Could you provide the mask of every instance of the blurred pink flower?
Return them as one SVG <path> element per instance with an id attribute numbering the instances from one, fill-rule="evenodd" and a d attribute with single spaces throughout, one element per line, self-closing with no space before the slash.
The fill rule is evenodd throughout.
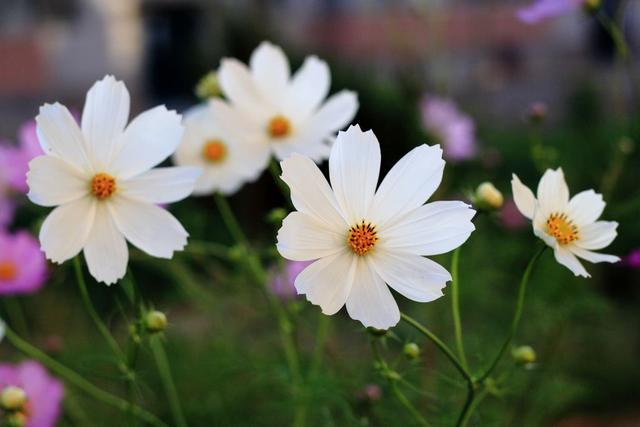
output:
<path id="1" fill-rule="evenodd" d="M 449 160 L 456 161 L 467 160 L 475 157 L 477 151 L 475 135 L 475 125 L 471 118 L 459 111 L 452 100 L 429 96 L 425 96 L 421 102 L 421 106 L 422 118 L 424 127 L 436 137 L 442 145 L 443 151 L 443 157 Z"/>
<path id="2" fill-rule="evenodd" d="M 527 226 L 527 221 L 525 217 L 521 214 L 512 198 L 510 198 L 505 201 L 503 205 L 500 213 L 501 221 L 503 225 L 506 229 L 513 230 L 520 229 Z"/>
<path id="3" fill-rule="evenodd" d="M 286 260 L 283 269 L 275 274 L 270 284 L 269 289 L 273 294 L 283 299 L 288 299 L 295 298 L 298 294 L 294 285 L 296 277 L 309 265 L 314 261 L 290 261 Z"/>
<path id="4" fill-rule="evenodd" d="M 36 132 L 36 126 L 35 121 L 29 121 L 22 125 L 18 133 L 19 146 L 15 146 L 5 143 L 0 145 L 0 167 L 3 172 L 2 178 L 7 188 L 22 193 L 26 193 L 28 189 L 26 181 L 26 174 L 28 170 L 28 163 L 35 157 L 43 154 Z"/>
<path id="5" fill-rule="evenodd" d="M 16 365 L 0 363 L 0 389 L 10 386 L 21 387 L 27 395 L 27 401 L 25 415 L 27 419 L 25 427 L 54 427 L 61 413 L 61 407 L 64 391 L 62 382 L 50 376 L 42 365 L 34 361 L 25 361 Z"/>
<path id="6" fill-rule="evenodd" d="M 635 268 L 640 268 L 640 248 L 633 250 L 625 257 L 623 259 L 624 264 L 630 267 Z"/>
<path id="7" fill-rule="evenodd" d="M 528 6 L 519 9 L 516 13 L 517 17 L 523 22 L 530 24 L 534 24 L 545 20 L 551 18 L 557 17 L 572 12 L 585 5 L 586 0 L 537 0 Z"/>
<path id="8" fill-rule="evenodd" d="M 46 280 L 47 272 L 46 260 L 37 240 L 27 232 L 22 231 L 12 234 L 0 229 L 0 295 L 28 294 L 35 292 L 40 289 Z"/>
<path id="9" fill-rule="evenodd" d="M 0 227 L 4 227 L 8 225 L 12 222 L 14 216 L 15 210 L 15 204 L 12 199 L 5 194 L 4 193 L 2 188 L 0 188 L 0 223 Z M 0 187 L 3 185 L 0 182 Z"/>

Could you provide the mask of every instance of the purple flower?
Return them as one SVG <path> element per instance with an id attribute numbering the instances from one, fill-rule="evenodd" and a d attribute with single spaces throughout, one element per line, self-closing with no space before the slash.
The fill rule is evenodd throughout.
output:
<path id="1" fill-rule="evenodd" d="M 19 145 L 15 146 L 4 143 L 0 145 L 0 167 L 3 171 L 0 179 L 4 182 L 4 186 L 17 192 L 24 193 L 28 191 L 26 180 L 26 174 L 28 170 L 28 163 L 35 157 L 43 154 L 37 137 L 35 121 L 31 121 L 22 125 L 18 133 Z"/>
<path id="2" fill-rule="evenodd" d="M 19 387 L 25 391 L 27 398 L 24 413 L 26 420 L 26 427 L 54 427 L 61 413 L 61 407 L 64 391 L 62 382 L 50 376 L 42 365 L 34 361 L 25 361 L 16 365 L 0 363 L 0 390 L 10 386 Z"/>
<path id="3" fill-rule="evenodd" d="M 422 117 L 425 128 L 437 138 L 442 145 L 444 157 L 449 160 L 456 161 L 468 160 L 475 157 L 477 151 L 475 135 L 475 126 L 470 117 L 459 111 L 452 100 L 429 96 L 425 96 L 421 102 Z"/>
<path id="4" fill-rule="evenodd" d="M 640 248 L 632 251 L 623 259 L 624 264 L 632 268 L 640 268 Z"/>
<path id="5" fill-rule="evenodd" d="M 545 20 L 551 18 L 557 17 L 574 11 L 585 5 L 586 0 L 538 0 L 528 6 L 519 9 L 516 13 L 517 17 L 523 22 L 530 24 L 534 24 Z"/>
<path id="6" fill-rule="evenodd" d="M 3 193 L 2 188 L 0 188 L 0 228 L 3 228 L 11 223 L 13 219 L 15 211 L 15 202 L 9 197 Z M 2 185 L 0 181 L 0 186 Z"/>
<path id="7" fill-rule="evenodd" d="M 33 293 L 42 287 L 47 277 L 47 269 L 45 257 L 40 248 L 38 241 L 27 232 L 22 231 L 12 234 L 0 229 L 0 295 L 28 294 Z"/>
<path id="8" fill-rule="evenodd" d="M 309 265 L 313 262 L 311 261 L 290 261 L 286 260 L 283 269 L 275 274 L 270 284 L 269 289 L 273 294 L 283 299 L 290 299 L 296 297 L 298 294 L 294 285 L 296 277 Z"/>

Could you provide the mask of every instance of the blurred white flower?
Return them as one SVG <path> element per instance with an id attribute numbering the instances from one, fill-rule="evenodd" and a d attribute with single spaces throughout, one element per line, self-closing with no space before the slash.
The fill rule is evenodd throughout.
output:
<path id="1" fill-rule="evenodd" d="M 278 159 L 283 159 L 293 153 L 303 154 L 317 162 L 329 157 L 331 141 L 336 132 L 350 123 L 358 108 L 357 95 L 353 92 L 344 90 L 325 100 L 330 88 L 330 72 L 326 63 L 314 56 L 307 57 L 299 70 L 291 77 L 288 61 L 281 48 L 264 41 L 251 55 L 249 67 L 234 59 L 224 59 L 219 69 L 218 76 L 221 89 L 228 101 L 213 99 L 211 103 L 217 121 L 237 130 L 242 130 L 250 141 L 257 142 L 260 149 L 274 153 Z"/>
<path id="2" fill-rule="evenodd" d="M 30 201 L 43 206 L 58 206 L 46 218 L 40 230 L 40 244 L 47 257 L 54 262 L 61 263 L 76 256 L 82 249 L 90 272 L 97 281 L 112 284 L 125 275 L 128 259 L 127 240 L 149 255 L 170 259 L 174 251 L 182 249 L 186 243 L 188 234 L 177 220 L 168 212 L 157 205 L 178 201 L 189 195 L 200 172 L 198 168 L 182 167 L 152 168 L 164 160 L 175 151 L 183 132 L 180 115 L 159 106 L 142 113 L 127 126 L 130 103 L 129 94 L 124 84 L 110 75 L 93 85 L 87 94 L 80 129 L 67 109 L 59 103 L 43 105 L 36 119 L 38 136 L 45 155 L 37 157 L 30 162 L 27 177 Z"/>
<path id="3" fill-rule="evenodd" d="M 620 261 L 620 257 L 592 252 L 607 247 L 617 236 L 617 222 L 607 221 L 597 221 L 606 206 L 601 195 L 591 190 L 582 191 L 569 200 L 569 192 L 562 169 L 554 170 L 548 169 L 541 178 L 537 190 L 537 199 L 529 188 L 522 184 L 518 177 L 514 174 L 511 182 L 514 200 L 520 212 L 527 218 L 532 220 L 534 233 L 553 249 L 556 260 L 569 269 L 577 276 L 590 277 L 577 257 L 594 263 L 605 262 L 614 263 Z"/>
<path id="4" fill-rule="evenodd" d="M 443 295 L 441 290 L 451 278 L 447 270 L 433 261 L 423 257 L 445 253 L 461 245 L 475 228 L 471 220 L 476 212 L 460 201 L 445 201 L 422 204 L 435 192 L 441 181 L 445 163 L 439 146 L 422 145 L 412 150 L 391 169 L 376 191 L 381 159 L 379 143 L 372 131 L 362 132 L 359 126 L 352 126 L 345 132 L 340 132 L 332 149 L 329 164 L 331 188 L 315 164 L 307 157 L 296 154 L 281 162 L 283 171 L 282 179 L 290 186 L 292 201 L 297 210 L 288 215 L 278 233 L 277 248 L 283 257 L 296 261 L 317 260 L 298 275 L 295 284 L 296 290 L 328 315 L 338 312 L 345 303 L 350 316 L 367 326 L 384 329 L 394 326 L 400 319 L 399 309 L 386 283 L 405 297 L 420 302 L 429 302 Z"/>
<path id="5" fill-rule="evenodd" d="M 235 192 L 245 183 L 255 181 L 266 167 L 269 160 L 269 152 L 244 139 L 242 134 L 227 128 L 216 120 L 209 106 L 197 106 L 188 111 L 184 116 L 183 122 L 185 130 L 182 140 L 173 157 L 174 162 L 181 166 L 198 166 L 203 170 L 203 174 L 199 177 L 195 184 L 194 195 L 203 195 L 218 192 L 225 194 L 231 194 Z"/>

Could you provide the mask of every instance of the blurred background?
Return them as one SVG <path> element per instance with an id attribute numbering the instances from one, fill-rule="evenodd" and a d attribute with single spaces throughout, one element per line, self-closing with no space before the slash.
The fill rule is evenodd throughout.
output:
<path id="1" fill-rule="evenodd" d="M 640 52 L 640 0 L 605 0 L 599 13 L 620 25 L 631 54 L 625 59 L 616 54 L 616 43 L 593 16 L 581 9 L 530 25 L 515 16 L 528 0 L 288 0 L 274 1 L 108 0 L 0 0 L 0 140 L 17 143 L 19 126 L 35 117 L 41 103 L 58 101 L 80 113 L 88 87 L 107 73 L 125 81 L 132 95 L 132 116 L 160 102 L 181 112 L 198 103 L 195 85 L 226 56 L 246 61 L 262 39 L 283 46 L 295 71 L 307 55 L 316 54 L 330 63 L 333 90 L 357 90 L 361 106 L 355 121 L 365 129 L 372 128 L 381 142 L 384 172 L 412 147 L 422 143 L 446 143 L 427 117 L 429 100 L 449 99 L 464 118 L 466 141 L 474 147 L 462 156 L 450 155 L 439 198 L 464 197 L 482 181 L 492 181 L 506 196 L 503 210 L 476 218 L 477 229 L 461 254 L 461 297 L 463 324 L 471 366 L 485 367 L 506 334 L 519 277 L 534 249 L 535 238 L 510 201 L 510 174 L 515 171 L 528 186 L 535 186 L 544 167 L 563 166 L 572 194 L 592 187 L 606 196 L 605 219 L 620 221 L 619 237 L 607 251 L 625 258 L 618 265 L 587 265 L 593 279 L 576 279 L 547 253 L 533 278 L 518 343 L 534 346 L 539 358 L 533 367 L 503 367 L 510 380 L 485 399 L 471 423 L 478 426 L 640 426 L 640 255 L 631 256 L 640 245 L 640 159 L 636 148 L 640 133 L 638 56 Z M 286 426 L 293 402 L 274 327 L 261 296 L 246 284 L 245 273 L 233 263 L 187 253 L 170 262 L 151 259 L 133 251 L 131 266 L 146 298 L 170 315 L 167 345 L 177 385 L 190 425 Z M 340 314 L 331 318 L 324 368 L 310 380 L 310 426 L 411 426 L 372 367 L 367 335 L 357 323 Z M 102 385 L 119 390 L 118 371 L 98 353 L 102 345 L 81 307 L 70 266 L 51 268 L 50 280 L 38 295 L 14 297 L 26 312 L 23 328 L 33 342 Z M 464 398 L 464 388 L 445 361 L 427 343 L 419 360 L 398 365 L 409 381 L 421 389 L 407 392 L 434 426 L 448 426 Z M 270 252 L 278 225 L 265 220 L 269 211 L 286 203 L 268 174 L 230 199 L 249 235 L 275 264 L 277 255 Z M 196 241 L 230 242 L 210 198 L 183 200 L 172 209 Z M 450 300 L 446 297 L 427 305 L 400 300 L 402 306 L 451 343 Z M 111 411 L 69 388 L 60 425 L 113 425 L 113 418 L 102 417 L 87 424 L 85 415 Z M 311 354 L 319 309 L 294 298 L 286 303 L 296 319 L 295 330 L 304 358 Z M 126 324 L 116 303 L 120 290 L 94 284 L 92 296 L 112 327 L 126 337 Z M 141 357 L 141 402 L 168 418 L 158 382 Z M 10 227 L 37 230 L 46 211 L 24 202 Z M 0 358 L 15 361 L 21 359 L 4 344 Z M 417 339 L 408 328 L 398 327 L 401 340 Z M 389 356 L 401 356 L 401 346 L 389 342 Z M 447 267 L 450 256 L 437 257 Z"/>

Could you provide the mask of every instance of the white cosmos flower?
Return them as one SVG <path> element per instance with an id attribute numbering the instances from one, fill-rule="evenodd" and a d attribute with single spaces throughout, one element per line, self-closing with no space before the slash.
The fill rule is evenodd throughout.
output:
<path id="1" fill-rule="evenodd" d="M 317 162 L 329 157 L 331 141 L 336 132 L 351 122 L 358 108 L 356 93 L 342 90 L 325 101 L 330 85 L 330 72 L 326 63 L 314 56 L 307 57 L 299 70 L 291 77 L 288 61 L 281 48 L 264 41 L 251 55 L 250 68 L 235 59 L 223 59 L 218 72 L 220 86 L 228 102 L 217 99 L 211 101 L 217 120 L 243 132 L 265 152 L 273 152 L 278 159 L 283 159 L 295 152 L 305 155 Z"/>
<path id="2" fill-rule="evenodd" d="M 60 264 L 83 251 L 90 272 L 97 281 L 112 284 L 125 275 L 128 259 L 127 240 L 146 253 L 160 258 L 171 258 L 174 251 L 183 249 L 189 234 L 169 212 L 156 205 L 174 202 L 189 196 L 200 172 L 198 168 L 177 167 L 153 168 L 173 153 L 183 133 L 180 116 L 161 105 L 144 112 L 127 125 L 130 105 L 129 93 L 123 83 L 108 76 L 93 85 L 87 94 L 80 128 L 66 108 L 58 103 L 42 105 L 36 119 L 38 136 L 45 155 L 37 157 L 30 162 L 27 177 L 30 201 L 43 206 L 57 206 L 46 218 L 40 230 L 41 246 L 48 259 Z"/>
<path id="3" fill-rule="evenodd" d="M 606 248 L 617 236 L 617 222 L 598 221 L 605 207 L 602 195 L 590 190 L 582 191 L 569 200 L 569 192 L 562 169 L 554 170 L 548 169 L 541 178 L 537 190 L 537 199 L 529 188 L 522 184 L 518 177 L 514 174 L 511 182 L 514 200 L 521 213 L 527 218 L 532 220 L 534 233 L 553 249 L 556 260 L 569 269 L 577 276 L 590 277 L 577 257 L 594 263 L 605 262 L 615 263 L 621 260 L 616 256 L 601 254 L 592 251 Z"/>
<path id="4" fill-rule="evenodd" d="M 255 147 L 240 134 L 218 122 L 212 112 L 209 105 L 194 107 L 185 113 L 183 121 L 185 128 L 184 136 L 173 157 L 174 162 L 181 166 L 198 166 L 203 170 L 203 174 L 199 177 L 195 184 L 194 195 L 203 195 L 218 192 L 225 194 L 231 194 L 237 191 L 245 183 L 255 181 L 266 167 L 269 160 L 269 152 Z"/>
<path id="5" fill-rule="evenodd" d="M 390 170 L 376 191 L 381 160 L 379 143 L 372 131 L 362 132 L 358 126 L 352 126 L 345 132 L 340 132 L 332 149 L 329 161 L 331 188 L 315 164 L 307 157 L 295 154 L 282 162 L 282 179 L 290 186 L 292 201 L 297 210 L 286 217 L 278 234 L 277 248 L 283 257 L 296 261 L 317 260 L 298 275 L 295 284 L 298 293 L 305 294 L 309 301 L 321 307 L 323 314 L 335 314 L 345 303 L 349 315 L 367 326 L 384 329 L 394 326 L 400 319 L 399 309 L 387 285 L 411 300 L 427 303 L 443 295 L 442 289 L 451 278 L 447 270 L 435 262 L 423 257 L 448 252 L 464 243 L 475 228 L 471 220 L 476 212 L 461 201 L 441 201 L 424 204 L 440 184 L 445 163 L 439 146 L 422 145 L 409 152 Z"/>

